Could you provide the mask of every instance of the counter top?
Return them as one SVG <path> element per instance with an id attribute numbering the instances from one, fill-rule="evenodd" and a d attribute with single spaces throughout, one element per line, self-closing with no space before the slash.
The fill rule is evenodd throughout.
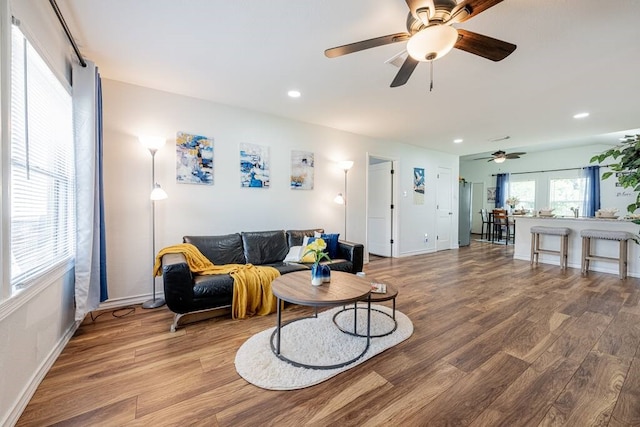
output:
<path id="1" fill-rule="evenodd" d="M 622 217 L 618 218 L 594 217 L 584 217 L 564 216 L 539 216 L 517 215 L 513 215 L 517 219 L 525 219 L 548 220 L 576 220 L 593 221 L 626 222 L 632 223 L 634 221 L 631 219 Z"/>

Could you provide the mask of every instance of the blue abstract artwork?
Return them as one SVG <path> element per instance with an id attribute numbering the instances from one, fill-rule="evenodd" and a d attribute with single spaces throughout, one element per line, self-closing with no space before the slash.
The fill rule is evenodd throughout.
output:
<path id="1" fill-rule="evenodd" d="M 241 187 L 258 188 L 269 188 L 270 184 L 270 170 L 269 147 L 254 144 L 240 143 L 240 163 Z"/>
<path id="2" fill-rule="evenodd" d="M 213 185 L 213 139 L 205 136 L 189 134 L 184 132 L 178 132 L 176 139 L 176 179 L 178 183 L 200 184 Z"/>

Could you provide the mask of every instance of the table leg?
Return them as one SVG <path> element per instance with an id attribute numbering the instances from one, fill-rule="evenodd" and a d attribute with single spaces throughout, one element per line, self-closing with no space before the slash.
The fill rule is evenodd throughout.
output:
<path id="1" fill-rule="evenodd" d="M 278 297 L 277 300 L 277 333 L 276 350 L 276 354 L 278 355 L 280 354 L 281 330 L 281 307 L 282 303 L 280 299 Z"/>
<path id="2" fill-rule="evenodd" d="M 357 300 L 354 304 L 354 324 L 353 322 L 354 328 L 354 335 L 357 335 Z"/>
<path id="3" fill-rule="evenodd" d="M 371 339 L 371 326 L 370 322 L 371 318 L 371 298 L 369 297 L 367 301 L 367 350 L 369 346 Z"/>

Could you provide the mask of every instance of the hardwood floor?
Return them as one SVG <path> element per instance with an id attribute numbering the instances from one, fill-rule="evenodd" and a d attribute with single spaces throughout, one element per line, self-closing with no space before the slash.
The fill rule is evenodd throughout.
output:
<path id="1" fill-rule="evenodd" d="M 579 270 L 541 264 L 533 268 L 526 262 L 512 259 L 513 247 L 473 241 L 471 247 L 399 259 L 379 258 L 365 266 L 367 276 L 398 285 L 397 308 L 414 322 L 414 336 L 364 363 L 314 387 L 293 391 L 265 391 L 245 382 L 234 370 L 234 355 L 239 346 L 253 334 L 275 325 L 275 315 L 236 321 L 225 317 L 194 323 L 170 333 L 171 314 L 167 309 L 143 310 L 138 306 L 133 314 L 117 319 L 106 313 L 94 322 L 86 319 L 37 390 L 20 419 L 19 426 L 70 425 L 146 426 L 151 425 L 253 426 L 275 425 L 412 426 L 466 425 L 475 426 L 640 426 L 640 280 L 632 278 L 622 281 L 615 275 L 590 272 L 588 277 L 581 277 Z M 307 309 L 291 305 L 284 312 L 300 314 Z"/>

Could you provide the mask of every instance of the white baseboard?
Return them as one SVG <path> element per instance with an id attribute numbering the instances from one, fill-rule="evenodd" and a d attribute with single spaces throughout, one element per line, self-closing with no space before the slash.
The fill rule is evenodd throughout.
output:
<path id="1" fill-rule="evenodd" d="M 434 249 L 428 249 L 424 250 L 421 250 L 405 252 L 399 254 L 399 258 L 412 256 L 419 255 L 427 254 L 431 253 L 435 253 L 437 251 Z"/>
<path id="2" fill-rule="evenodd" d="M 140 295 L 132 297 L 118 298 L 114 299 L 110 299 L 101 303 L 98 307 L 98 310 L 105 310 L 119 308 L 127 306 L 141 304 L 146 301 L 152 298 L 151 294 L 147 295 Z M 160 294 L 156 293 L 156 298 L 164 298 L 164 293 Z"/>

